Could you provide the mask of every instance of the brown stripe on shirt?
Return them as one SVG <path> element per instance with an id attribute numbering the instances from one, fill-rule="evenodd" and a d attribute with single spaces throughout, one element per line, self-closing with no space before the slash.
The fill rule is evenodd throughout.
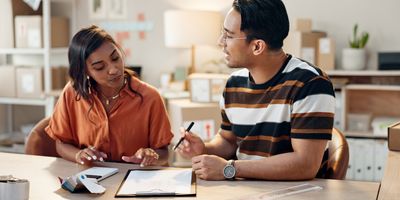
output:
<path id="1" fill-rule="evenodd" d="M 293 133 L 310 134 L 319 134 L 317 133 L 322 134 L 320 133 L 326 134 L 330 134 L 332 133 L 332 129 L 291 129 L 292 134 Z"/>
<path id="2" fill-rule="evenodd" d="M 279 136 L 280 137 L 266 136 L 261 135 L 257 136 L 247 136 L 243 138 L 241 137 L 237 137 L 241 140 L 252 141 L 252 140 L 256 141 L 257 140 L 261 140 L 273 142 L 278 142 L 282 140 L 289 140 L 289 136 L 285 135 Z"/>
<path id="3" fill-rule="evenodd" d="M 332 118 L 334 117 L 334 113 L 326 112 L 312 112 L 308 113 L 295 113 L 290 116 L 293 118 L 310 117 L 332 117 Z"/>
<path id="4" fill-rule="evenodd" d="M 272 155 L 270 153 L 255 151 L 250 151 L 241 149 L 239 152 L 244 154 L 251 155 L 255 155 L 264 157 L 268 157 Z"/>

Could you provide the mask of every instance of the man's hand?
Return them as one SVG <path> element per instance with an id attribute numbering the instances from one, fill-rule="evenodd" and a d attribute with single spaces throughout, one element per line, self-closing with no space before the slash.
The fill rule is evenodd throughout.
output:
<path id="1" fill-rule="evenodd" d="M 178 149 L 177 151 L 181 156 L 187 159 L 189 159 L 195 156 L 197 156 L 203 154 L 205 150 L 205 145 L 203 141 L 202 141 L 200 137 L 190 132 L 186 132 L 183 128 L 180 129 L 182 137 L 186 138 L 185 139 L 181 145 L 176 148 Z"/>
<path id="2" fill-rule="evenodd" d="M 224 159 L 220 157 L 213 155 L 201 155 L 192 158 L 192 167 L 196 175 L 200 178 L 206 180 L 224 180 L 225 178 L 223 174 L 223 170 L 227 163 L 227 160 Z"/>
<path id="3" fill-rule="evenodd" d="M 136 163 L 136 164 L 140 163 L 141 168 L 142 167 L 154 164 L 155 163 L 156 163 L 159 158 L 159 155 L 153 149 L 149 148 L 141 148 L 132 156 L 122 156 L 122 160 L 126 161 L 124 162 Z"/>

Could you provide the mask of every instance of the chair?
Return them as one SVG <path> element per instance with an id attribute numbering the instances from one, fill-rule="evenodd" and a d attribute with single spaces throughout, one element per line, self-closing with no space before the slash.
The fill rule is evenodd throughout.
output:
<path id="1" fill-rule="evenodd" d="M 338 179 L 342 180 L 345 178 L 348 166 L 349 160 L 349 149 L 348 144 L 344 135 L 338 129 L 334 128 L 333 127 L 332 134 L 332 138 L 330 142 L 329 140 L 328 146 L 329 150 L 328 169 L 326 176 L 326 178 L 331 179 Z"/>
<path id="2" fill-rule="evenodd" d="M 56 150 L 55 142 L 53 139 L 48 136 L 44 129 L 49 123 L 50 118 L 45 118 L 38 122 L 27 137 L 25 149 L 25 154 L 36 155 L 48 156 L 59 157 L 59 156 Z"/>

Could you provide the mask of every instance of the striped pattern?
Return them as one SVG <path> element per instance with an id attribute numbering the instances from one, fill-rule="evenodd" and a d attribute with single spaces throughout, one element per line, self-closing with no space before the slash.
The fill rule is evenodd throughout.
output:
<path id="1" fill-rule="evenodd" d="M 266 83 L 262 84 L 254 84 L 247 69 L 243 69 L 233 73 L 227 82 L 220 104 L 221 108 L 222 121 L 221 128 L 225 130 L 232 131 L 238 138 L 238 147 L 237 157 L 240 159 L 258 159 L 274 155 L 293 151 L 291 144 L 291 138 L 314 139 L 319 139 L 330 140 L 333 123 L 335 104 L 334 91 L 331 82 L 324 72 L 308 63 L 289 55 L 287 60 L 279 73 Z"/>

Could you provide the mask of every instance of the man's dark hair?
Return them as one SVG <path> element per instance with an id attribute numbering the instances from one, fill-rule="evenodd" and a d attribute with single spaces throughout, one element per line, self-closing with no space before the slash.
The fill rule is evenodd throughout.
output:
<path id="1" fill-rule="evenodd" d="M 289 21 L 285 6 L 281 0 L 234 0 L 232 7 L 241 14 L 241 25 L 240 30 L 247 34 L 247 41 L 250 41 L 254 39 L 261 39 L 265 41 L 269 46 L 269 50 L 277 50 L 283 47 L 283 40 L 287 37 L 289 30 Z"/>

